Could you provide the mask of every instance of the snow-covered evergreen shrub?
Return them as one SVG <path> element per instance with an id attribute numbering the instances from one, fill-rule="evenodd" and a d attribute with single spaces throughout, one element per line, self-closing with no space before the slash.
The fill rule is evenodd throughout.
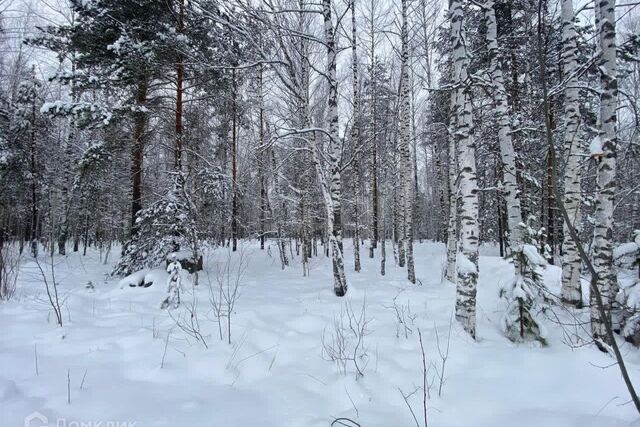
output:
<path id="1" fill-rule="evenodd" d="M 640 268 L 640 230 L 634 230 L 634 241 L 621 244 L 613 249 L 613 259 L 616 266 L 627 269 Z"/>
<path id="2" fill-rule="evenodd" d="M 167 281 L 167 298 L 161 303 L 161 309 L 172 308 L 177 308 L 180 304 L 180 298 L 181 276 L 182 267 L 180 261 L 177 260 L 175 254 L 172 254 L 170 258 L 171 260 L 166 269 L 169 274 Z"/>
<path id="3" fill-rule="evenodd" d="M 636 346 L 640 346 L 640 271 L 637 270 L 640 268 L 640 230 L 634 232 L 634 241 L 623 244 L 615 248 L 613 254 L 614 260 L 619 267 L 624 269 L 633 270 L 634 275 L 632 280 L 625 283 L 620 283 L 620 289 L 616 297 L 616 301 L 619 305 L 621 309 L 621 322 L 622 326 L 621 333 L 625 340 L 632 343 Z"/>
<path id="4" fill-rule="evenodd" d="M 630 286 L 622 286 L 616 297 L 616 301 L 620 304 L 621 309 L 622 325 L 621 333 L 625 340 L 632 343 L 636 346 L 640 346 L 640 279 L 636 279 Z"/>
<path id="5" fill-rule="evenodd" d="M 164 263 L 168 255 L 181 249 L 191 249 L 196 241 L 196 227 L 187 204 L 182 199 L 175 190 L 138 213 L 136 221 L 137 232 L 126 244 L 125 252 L 113 271 L 112 275 L 124 276 L 144 268 L 151 268 L 156 267 Z"/>
<path id="6" fill-rule="evenodd" d="M 500 296 L 506 300 L 507 306 L 502 321 L 502 327 L 505 334 L 511 341 L 516 342 L 537 341 L 546 346 L 545 332 L 536 318 L 536 313 L 540 308 L 540 301 L 543 297 L 543 285 L 542 278 L 537 269 L 546 266 L 547 262 L 544 257 L 539 254 L 538 250 L 540 231 L 533 228 L 532 223 L 534 218 L 530 217 L 526 224 L 519 224 L 523 228 L 522 237 L 522 246 L 512 249 L 512 257 L 517 270 L 514 278 L 501 289 Z"/>

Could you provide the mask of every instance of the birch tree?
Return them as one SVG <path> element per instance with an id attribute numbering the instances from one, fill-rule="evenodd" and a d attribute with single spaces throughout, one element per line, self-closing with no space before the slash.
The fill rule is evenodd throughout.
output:
<path id="1" fill-rule="evenodd" d="M 453 77 L 452 104 L 455 120 L 453 132 L 457 150 L 458 182 L 458 194 L 457 203 L 460 215 L 459 248 L 456 258 L 457 286 L 456 291 L 456 318 L 467 332 L 475 339 L 476 331 L 476 288 L 478 276 L 478 247 L 479 243 L 478 208 L 478 191 L 476 173 L 475 145 L 472 133 L 473 123 L 468 74 L 469 60 L 464 26 L 465 14 L 461 0 L 449 0 L 449 10 L 451 26 L 450 32 L 454 70 Z"/>
<path id="2" fill-rule="evenodd" d="M 598 137 L 591 145 L 593 156 L 597 161 L 595 215 L 593 250 L 593 263 L 599 279 L 596 285 L 601 292 L 606 319 L 602 317 L 592 294 L 591 301 L 591 325 L 593 337 L 596 342 L 608 342 L 605 322 L 611 322 L 611 309 L 618 287 L 612 261 L 614 195 L 616 190 L 615 176 L 616 172 L 617 126 L 616 110 L 617 100 L 616 31 L 615 0 L 603 0 L 596 3 L 596 23 L 599 47 L 601 51 L 599 63 L 600 81 L 600 100 Z"/>
<path id="3" fill-rule="evenodd" d="M 353 112 L 351 136 L 355 150 L 359 150 L 360 144 L 360 124 L 361 122 L 359 106 L 358 73 L 357 38 L 356 11 L 356 0 L 351 0 L 350 6 L 351 12 L 351 26 L 352 34 L 351 38 L 352 48 L 352 67 L 353 103 Z M 354 260 L 354 270 L 359 273 L 361 269 L 360 256 L 360 245 L 359 212 L 358 205 L 359 201 L 358 194 L 360 190 L 360 169 L 357 161 L 355 161 L 354 168 L 355 175 L 354 184 L 354 233 L 353 238 Z"/>
<path id="4" fill-rule="evenodd" d="M 450 134 L 448 140 L 448 182 L 449 212 L 447 232 L 447 236 L 446 279 L 453 283 L 456 283 L 456 265 L 457 243 L 458 223 L 457 200 L 457 163 L 456 140 L 455 136 Z M 451 119 L 451 128 L 457 127 L 457 117 L 455 113 L 455 106 L 456 99 L 452 99 L 451 106 L 453 113 Z"/>
<path id="5" fill-rule="evenodd" d="M 369 127 L 370 153 L 370 187 L 371 209 L 369 257 L 374 258 L 375 252 L 380 238 L 379 233 L 380 206 L 379 177 L 379 168 L 380 160 L 378 150 L 378 128 L 377 124 L 378 118 L 377 104 L 376 75 L 376 39 L 375 16 L 378 4 L 376 0 L 371 0 L 369 4 L 368 30 L 370 39 L 368 49 L 370 65 L 369 68 L 369 81 L 371 86 L 369 90 L 371 97 L 369 104 Z"/>
<path id="6" fill-rule="evenodd" d="M 334 277 L 334 291 L 337 296 L 345 296 L 347 289 L 347 284 L 344 270 L 341 215 L 341 203 L 342 191 L 340 161 L 341 150 L 338 123 L 338 88 L 337 75 L 335 31 L 332 19 L 332 0 L 323 0 L 322 6 L 322 12 L 324 24 L 324 32 L 327 57 L 327 68 L 325 73 L 329 89 L 327 114 L 329 143 L 326 155 L 328 161 L 330 189 L 330 204 L 325 195 L 325 204 L 330 208 L 331 212 L 327 211 L 327 231 L 329 236 L 332 253 L 332 257 Z"/>
<path id="7" fill-rule="evenodd" d="M 498 137 L 502 167 L 502 194 L 506 201 L 509 236 L 512 252 L 520 251 L 522 243 L 522 218 L 520 201 L 516 176 L 516 157 L 511 136 L 512 132 L 509 114 L 507 96 L 502 68 L 499 62 L 499 52 L 497 37 L 497 25 L 494 4 L 494 0 L 489 0 L 485 5 L 484 10 L 487 29 L 487 45 L 490 61 L 488 73 L 488 79 L 492 86 L 496 117 L 498 124 Z M 521 274 L 519 265 L 515 265 L 516 275 Z M 517 264 L 517 257 L 513 257 L 514 264 Z"/>
<path id="8" fill-rule="evenodd" d="M 399 108 L 399 163 L 398 167 L 401 184 L 399 191 L 399 204 L 398 209 L 399 233 L 398 246 L 400 267 L 406 258 L 408 279 L 414 284 L 416 280 L 414 264 L 412 239 L 413 213 L 414 204 L 413 199 L 413 166 L 411 156 L 411 140 L 412 132 L 411 127 L 412 123 L 411 118 L 412 114 L 411 103 L 411 85 L 409 77 L 409 53 L 407 11 L 407 0 L 402 0 L 401 55 L 400 93 Z"/>
<path id="9" fill-rule="evenodd" d="M 565 124 L 563 136 L 565 154 L 567 159 L 564 177 L 564 205 L 575 229 L 579 233 L 581 226 L 581 173 L 580 166 L 582 150 L 581 143 L 578 134 L 578 129 L 580 124 L 578 79 L 575 74 L 578 66 L 577 57 L 577 34 L 574 24 L 575 16 L 572 0 L 562 0 L 561 4 L 562 16 L 562 62 L 563 72 L 567 79 L 564 95 L 564 114 Z M 580 308 L 582 304 L 581 286 L 580 282 L 581 264 L 580 256 L 575 243 L 571 238 L 567 225 L 564 223 L 563 230 L 564 234 L 563 249 L 561 298 L 564 303 Z"/>

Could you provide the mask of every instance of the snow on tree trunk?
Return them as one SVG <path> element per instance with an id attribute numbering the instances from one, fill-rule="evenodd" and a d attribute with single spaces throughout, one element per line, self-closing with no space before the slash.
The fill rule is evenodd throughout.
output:
<path id="1" fill-rule="evenodd" d="M 579 232 L 581 228 L 581 186 L 580 182 L 581 174 L 581 158 L 582 150 L 578 134 L 580 120 L 579 107 L 579 91 L 577 87 L 578 81 L 574 74 L 578 66 L 577 59 L 577 36 L 574 24 L 575 17 L 572 0 L 562 0 L 562 33 L 563 51 L 562 55 L 564 76 L 569 76 L 564 93 L 565 98 L 564 105 L 565 126 L 564 133 L 564 147 L 567 159 L 564 178 L 564 206 L 573 223 L 574 228 Z M 575 243 L 570 235 L 567 225 L 565 223 L 563 228 L 564 234 L 563 249 L 561 298 L 564 303 L 577 307 L 582 307 L 582 300 L 580 280 L 581 266 L 581 260 Z"/>
<path id="2" fill-rule="evenodd" d="M 591 301 L 591 322 L 593 338 L 597 341 L 608 342 L 605 323 L 611 321 L 611 307 L 618 288 L 612 261 L 613 215 L 614 206 L 617 138 L 616 133 L 617 121 L 616 117 L 617 89 L 615 0 L 603 0 L 596 3 L 596 23 L 601 54 L 599 63 L 600 79 L 599 137 L 602 144 L 602 155 L 597 157 L 595 217 L 593 249 L 594 267 L 598 275 L 597 285 L 601 294 L 607 318 L 602 319 L 592 294 Z"/>
<path id="3" fill-rule="evenodd" d="M 181 277 L 182 267 L 180 261 L 176 257 L 174 253 L 171 257 L 171 262 L 167 265 L 166 270 L 168 274 L 167 283 L 167 296 L 161 305 L 161 309 L 176 308 L 180 305 L 180 299 Z"/>
<path id="4" fill-rule="evenodd" d="M 456 257 L 457 285 L 456 308 L 456 318 L 470 335 L 475 339 L 476 321 L 476 290 L 478 274 L 478 238 L 479 234 L 478 215 L 478 191 L 476 173 L 475 145 L 472 134 L 472 113 L 468 83 L 468 73 L 469 57 L 467 52 L 464 25 L 464 12 L 462 2 L 457 0 L 451 0 L 449 10 L 451 22 L 451 44 L 453 51 L 454 79 L 455 88 L 452 93 L 455 118 L 454 137 L 456 141 L 459 177 L 458 178 L 458 206 L 460 214 L 460 232 L 459 251 Z"/>

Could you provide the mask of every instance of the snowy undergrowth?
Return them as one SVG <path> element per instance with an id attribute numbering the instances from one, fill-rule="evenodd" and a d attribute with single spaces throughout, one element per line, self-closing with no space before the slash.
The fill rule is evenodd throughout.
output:
<path id="1" fill-rule="evenodd" d="M 557 309 L 553 318 L 544 319 L 549 346 L 510 343 L 499 330 L 504 307 L 498 296 L 500 287 L 513 275 L 512 267 L 490 250 L 481 256 L 478 292 L 478 342 L 473 342 L 456 322 L 452 323 L 451 340 L 441 397 L 435 367 L 441 364 L 435 333 L 444 347 L 455 299 L 454 284 L 440 282 L 440 270 L 446 253 L 443 245 L 428 243 L 415 245 L 416 273 L 423 286 L 413 286 L 404 281 L 405 271 L 389 264 L 386 277 L 379 276 L 379 260 L 363 257 L 361 274 L 348 269 L 349 291 L 346 300 L 333 296 L 330 260 L 323 257 L 311 259 L 311 276 L 303 279 L 297 257 L 286 271 L 281 270 L 275 246 L 269 255 L 252 243 L 244 244 L 248 263 L 233 316 L 232 346 L 220 339 L 217 321 L 210 306 L 206 274 L 200 275 L 200 285 L 193 296 L 188 280 L 183 281 L 182 307 L 170 313 L 158 309 L 166 294 L 166 283 L 156 283 L 149 287 L 119 287 L 117 279 L 104 278 L 113 266 L 100 264 L 97 253 L 56 258 L 56 273 L 63 299 L 64 328 L 57 328 L 46 304 L 42 280 L 34 263 L 24 258 L 15 299 L 0 305 L 0 320 L 3 330 L 0 346 L 0 426 L 22 426 L 25 415 L 37 410 L 52 420 L 103 421 L 135 421 L 137 427 L 158 426 L 329 426 L 334 417 L 349 417 L 363 426 L 399 427 L 416 425 L 398 389 L 408 393 L 422 385 L 422 359 L 417 329 L 422 333 L 430 381 L 429 425 L 441 427 L 562 426 L 627 427 L 635 417 L 619 375 L 611 359 L 591 346 L 568 347 L 568 337 L 581 333 L 578 326 L 561 328 L 553 322 L 574 323 L 588 314 Z M 345 373 L 323 353 L 323 345 L 348 300 L 357 314 L 365 305 L 368 333 L 364 338 L 367 355 L 362 377 L 347 363 Z M 176 326 L 176 320 L 195 305 L 205 346 Z M 218 264 L 226 262 L 227 250 L 219 249 L 205 254 L 205 267 L 213 281 Z M 559 292 L 560 268 L 549 266 L 542 275 L 550 292 Z M 628 344 L 622 344 L 633 379 L 639 377 L 640 357 Z M 407 399 L 417 412 L 421 412 L 422 390 Z M 346 267 L 353 266 L 350 247 L 346 244 Z M 398 318 L 408 323 L 399 328 Z"/>

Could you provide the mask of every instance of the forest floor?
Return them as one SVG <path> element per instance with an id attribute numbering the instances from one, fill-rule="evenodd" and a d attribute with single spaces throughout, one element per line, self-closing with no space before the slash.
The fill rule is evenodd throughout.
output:
<path id="1" fill-rule="evenodd" d="M 322 256 L 312 259 L 310 277 L 303 278 L 298 256 L 282 271 L 275 246 L 262 252 L 254 242 L 241 244 L 247 267 L 240 280 L 240 294 L 231 318 L 231 343 L 221 340 L 209 293 L 218 294 L 217 271 L 228 262 L 237 267 L 238 257 L 224 249 L 208 250 L 195 294 L 186 275 L 183 283 L 182 306 L 173 310 L 159 310 L 167 289 L 164 281 L 147 288 L 119 287 L 119 280 L 107 277 L 113 263 L 102 264 L 96 251 L 53 258 L 63 304 L 63 328 L 56 326 L 39 269 L 32 259 L 23 258 L 16 297 L 0 306 L 0 427 L 24 426 L 24 417 L 36 410 L 53 426 L 102 425 L 130 422 L 137 427 L 259 426 L 264 427 L 328 427 L 335 418 L 348 417 L 364 427 L 409 427 L 417 425 L 406 403 L 411 405 L 419 424 L 423 425 L 423 365 L 418 330 L 422 333 L 429 385 L 428 418 L 429 427 L 587 427 L 618 427 L 635 425 L 636 414 L 613 360 L 590 345 L 571 346 L 567 343 L 586 333 L 572 324 L 588 316 L 586 310 L 572 312 L 556 307 L 547 313 L 548 346 L 510 343 L 499 330 L 504 303 L 497 294 L 512 273 L 511 265 L 487 248 L 480 259 L 477 341 L 473 341 L 452 318 L 455 301 L 455 286 L 441 279 L 446 250 L 442 244 L 424 243 L 415 245 L 416 272 L 421 285 L 410 285 L 390 255 L 386 277 L 379 276 L 379 258 L 369 259 L 366 247 L 362 249 L 362 273 L 353 272 L 352 245 L 345 242 L 349 290 L 346 299 L 333 296 L 330 260 Z M 346 362 L 346 373 L 328 357 L 325 347 L 331 345 L 336 323 L 343 315 L 347 351 L 356 343 L 349 333 L 347 311 L 359 320 L 364 306 L 367 332 L 356 362 L 364 375 L 358 377 L 353 361 Z M 621 344 L 633 379 L 640 385 L 640 355 L 628 345 Z M 177 324 L 191 325 L 190 308 L 195 300 L 200 332 L 208 348 Z M 550 265 L 543 275 L 551 292 L 558 292 L 560 269 Z M 446 357 L 442 387 L 440 381 L 443 353 Z M 30 427 L 46 425 L 36 418 Z M 95 289 L 85 287 L 90 280 Z"/>

